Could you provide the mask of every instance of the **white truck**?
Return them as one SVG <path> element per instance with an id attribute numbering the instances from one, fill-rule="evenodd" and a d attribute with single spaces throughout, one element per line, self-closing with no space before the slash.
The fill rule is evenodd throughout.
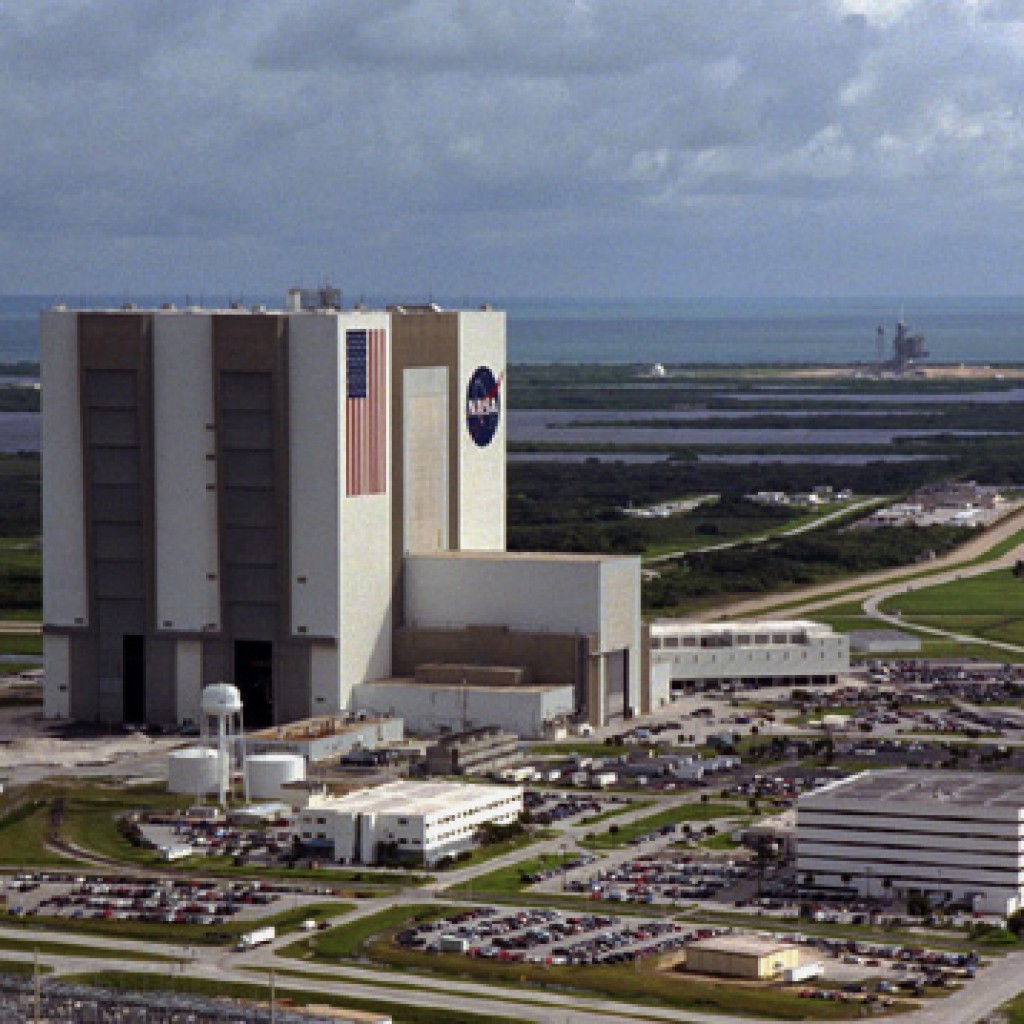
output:
<path id="1" fill-rule="evenodd" d="M 268 925 L 243 934 L 239 939 L 236 945 L 236 950 L 241 951 L 248 950 L 273 941 L 276 937 L 276 926 Z"/>

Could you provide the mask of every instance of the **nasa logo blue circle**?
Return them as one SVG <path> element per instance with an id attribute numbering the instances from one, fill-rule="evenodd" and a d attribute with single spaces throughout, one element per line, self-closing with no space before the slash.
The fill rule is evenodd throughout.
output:
<path id="1" fill-rule="evenodd" d="M 472 374 L 468 384 L 466 396 L 466 422 L 469 433 L 478 446 L 485 447 L 491 442 L 499 426 L 501 405 L 500 392 L 502 381 L 500 377 L 496 379 L 491 369 L 485 366 L 480 366 Z"/>

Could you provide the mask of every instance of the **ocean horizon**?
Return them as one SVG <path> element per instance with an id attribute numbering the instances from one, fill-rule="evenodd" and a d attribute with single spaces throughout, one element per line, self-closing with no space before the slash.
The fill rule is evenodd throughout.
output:
<path id="1" fill-rule="evenodd" d="M 1011 364 L 1024 362 L 1024 297 L 798 298 L 618 299 L 462 299 L 436 300 L 447 308 L 476 308 L 483 301 L 507 312 L 508 363 L 656 363 L 704 365 L 841 365 L 874 363 L 878 354 L 877 328 L 883 327 L 886 352 L 890 352 L 896 321 L 905 318 L 911 332 L 924 334 L 931 362 L 937 364 Z M 128 300 L 149 308 L 165 301 L 223 309 L 233 300 L 279 308 L 283 297 L 174 296 L 0 295 L 0 363 L 38 361 L 38 314 L 60 302 L 76 308 L 115 308 Z M 368 299 L 369 306 L 382 308 L 387 302 Z"/>

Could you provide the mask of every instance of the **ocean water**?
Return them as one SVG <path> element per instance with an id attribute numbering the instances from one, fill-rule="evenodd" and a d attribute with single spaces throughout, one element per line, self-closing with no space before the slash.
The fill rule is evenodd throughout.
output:
<path id="1" fill-rule="evenodd" d="M 506 310 L 509 363 L 652 362 L 687 364 L 826 364 L 873 363 L 876 358 L 876 328 L 883 325 L 890 348 L 895 322 L 902 314 L 913 333 L 924 333 L 933 363 L 1024 363 L 1024 297 L 978 298 L 720 299 L 662 300 L 493 300 L 494 308 Z M 126 297 L 70 296 L 0 296 L 0 363 L 38 359 L 38 313 L 59 300 L 75 307 L 116 308 Z M 154 305 L 165 299 L 183 304 L 189 299 L 208 305 L 227 305 L 227 296 L 135 296 L 140 305 Z M 472 309 L 478 300 L 463 298 L 441 304 Z M 280 305 L 280 297 L 246 297 L 246 301 L 263 301 L 272 307 Z"/>

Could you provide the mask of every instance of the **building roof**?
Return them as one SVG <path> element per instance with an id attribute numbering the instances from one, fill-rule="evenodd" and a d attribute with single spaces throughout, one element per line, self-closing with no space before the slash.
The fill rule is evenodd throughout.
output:
<path id="1" fill-rule="evenodd" d="M 737 633 L 768 632 L 806 632 L 818 634 L 825 634 L 834 632 L 829 625 L 809 620 L 742 620 L 708 623 L 669 619 L 659 619 L 651 623 L 651 630 L 653 635 L 731 635 Z"/>
<path id="2" fill-rule="evenodd" d="M 772 937 L 752 935 L 724 935 L 697 941 L 688 945 L 688 949 L 762 957 L 789 951 L 796 947 Z"/>
<path id="3" fill-rule="evenodd" d="M 597 564 L 619 562 L 639 562 L 639 555 L 616 555 L 593 553 L 460 550 L 439 550 L 426 552 L 409 552 L 404 556 L 407 561 L 425 560 L 430 561 L 477 561 L 519 563 L 551 562 L 558 563 Z"/>
<path id="4" fill-rule="evenodd" d="M 812 805 L 820 800 L 831 803 L 838 800 L 856 803 L 936 804 L 977 810 L 988 807 L 1024 809 L 1024 776 L 1019 775 L 918 769 L 897 769 L 889 771 L 867 771 L 832 783 L 821 789 L 800 796 L 800 806 Z"/>
<path id="5" fill-rule="evenodd" d="M 572 683 L 530 683 L 526 684 L 497 682 L 477 683 L 449 683 L 430 680 L 423 680 L 410 676 L 377 678 L 358 685 L 363 686 L 413 686 L 422 688 L 425 693 L 430 690 L 439 691 L 448 691 L 458 693 L 483 693 L 506 692 L 513 689 L 516 693 L 545 693 L 572 688 Z"/>
<path id="6" fill-rule="evenodd" d="M 464 806 L 478 806 L 482 800 L 505 800 L 522 795 L 522 787 L 467 784 L 444 781 L 437 782 L 397 781 L 372 788 L 355 791 L 344 796 L 325 798 L 309 805 L 309 810 L 325 810 L 346 812 L 401 813 L 428 816 L 443 811 L 449 811 Z"/>

